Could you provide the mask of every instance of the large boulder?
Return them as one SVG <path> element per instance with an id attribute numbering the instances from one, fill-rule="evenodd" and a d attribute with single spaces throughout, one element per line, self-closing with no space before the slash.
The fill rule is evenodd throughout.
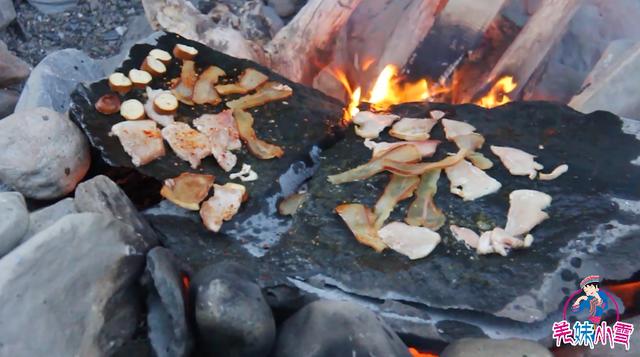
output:
<path id="1" fill-rule="evenodd" d="M 146 220 L 137 210 L 126 194 L 121 190 L 117 184 L 105 176 L 99 175 L 78 185 L 76 190 L 74 199 L 75 207 L 78 212 L 84 212 L 101 213 L 118 219 L 132 226 L 135 230 L 147 243 L 150 247 L 157 246 L 157 237 L 156 233 Z"/>
<path id="2" fill-rule="evenodd" d="M 17 357 L 46 356 L 100 356 L 111 355 L 132 337 L 141 318 L 141 303 L 136 285 L 144 266 L 146 245 L 136 234 L 132 227 L 105 215 L 84 213 L 68 215 L 17 248 L 0 260 L 0 355 Z"/>
<path id="3" fill-rule="evenodd" d="M 16 91 L 7 89 L 0 89 L 0 119 L 1 119 L 13 113 L 20 94 Z"/>
<path id="4" fill-rule="evenodd" d="M 30 68 L 28 64 L 10 52 L 4 42 L 0 40 L 0 87 L 4 87 L 21 82 L 29 76 Z M 0 0 L 1 3 L 4 0 Z"/>
<path id="5" fill-rule="evenodd" d="M 0 169 L 0 181 L 20 192 L 27 197 L 37 199 L 56 199 L 73 191 L 79 181 L 84 177 L 90 166 L 90 155 L 88 141 L 79 128 L 72 123 L 65 114 L 59 113 L 47 108 L 37 108 L 23 111 L 19 111 L 0 121 Z"/>
<path id="6" fill-rule="evenodd" d="M 0 0 L 0 30 L 4 29 L 5 27 L 15 19 L 16 15 L 15 9 L 13 5 L 13 0 Z"/>
<path id="7" fill-rule="evenodd" d="M 61 112 L 67 111 L 70 103 L 70 95 L 79 82 L 92 82 L 104 77 L 105 74 L 99 62 L 91 58 L 83 52 L 76 49 L 62 49 L 54 52 L 46 56 L 33 70 L 27 81 L 16 106 L 16 112 L 37 107 L 46 107 Z"/>
<path id="8" fill-rule="evenodd" d="M 486 338 L 463 338 L 452 343 L 442 352 L 441 357 L 458 357 L 469 356 L 484 357 L 507 356 L 547 357 L 552 357 L 553 355 L 548 349 L 538 343 L 526 340 L 518 339 L 495 340 Z"/>
<path id="9" fill-rule="evenodd" d="M 203 268 L 194 278 L 191 283 L 191 293 L 195 301 L 195 317 L 198 333 L 198 350 L 200 356 L 259 356 L 268 355 L 273 345 L 276 334 L 274 318 L 260 288 L 253 280 L 252 274 L 243 267 L 235 263 L 223 262 Z"/>
<path id="10" fill-rule="evenodd" d="M 38 233 L 50 227 L 60 219 L 65 216 L 73 213 L 77 213 L 75 207 L 73 198 L 66 198 L 52 205 L 43 208 L 31 213 L 29 216 L 29 227 L 26 234 L 21 238 L 22 242 L 26 241 L 33 237 Z"/>
<path id="11" fill-rule="evenodd" d="M 52 14 L 62 12 L 71 8 L 77 5 L 78 0 L 28 0 L 29 3 L 41 12 L 45 14 Z"/>
<path id="12" fill-rule="evenodd" d="M 295 357 L 299 356 L 314 357 L 349 356 L 410 356 L 407 346 L 403 343 L 395 332 L 377 315 L 371 311 L 359 305 L 348 302 L 324 300 L 319 300 L 309 304 L 285 321 L 280 329 L 275 354 L 280 357 Z"/>
<path id="13" fill-rule="evenodd" d="M 147 256 L 146 272 L 149 277 L 147 301 L 148 312 L 147 321 L 151 345 L 157 357 L 184 357 L 189 356 L 193 345 L 192 337 L 188 322 L 185 297 L 186 293 L 177 259 L 167 248 L 157 247 L 151 250 Z"/>
<path id="14" fill-rule="evenodd" d="M 19 244 L 21 239 L 27 231 L 29 226 L 29 215 L 24 198 L 20 193 L 14 192 L 2 192 L 0 195 L 0 257 L 4 256 Z"/>

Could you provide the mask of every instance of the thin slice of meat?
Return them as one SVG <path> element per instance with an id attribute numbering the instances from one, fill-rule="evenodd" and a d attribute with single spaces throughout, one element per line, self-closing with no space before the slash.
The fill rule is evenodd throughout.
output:
<path id="1" fill-rule="evenodd" d="M 228 172 L 237 164 L 237 156 L 231 152 L 231 148 L 236 148 L 240 146 L 239 133 L 234 119 L 231 110 L 226 110 L 217 114 L 205 114 L 197 118 L 193 122 L 194 126 L 209 139 L 211 151 L 221 168 Z"/>
<path id="2" fill-rule="evenodd" d="M 450 225 L 449 228 L 453 235 L 456 240 L 463 242 L 468 247 L 474 249 L 478 247 L 480 238 L 477 233 L 470 229 L 464 227 L 460 227 L 455 225 Z"/>
<path id="3" fill-rule="evenodd" d="M 416 197 L 409 207 L 405 221 L 407 223 L 414 226 L 422 226 L 436 231 L 444 224 L 446 219 L 442 211 L 434 203 L 433 198 L 437 192 L 437 183 L 441 173 L 441 169 L 434 169 L 423 174 L 420 179 L 420 182 L 415 192 Z"/>
<path id="4" fill-rule="evenodd" d="M 481 148 L 484 144 L 485 140 L 483 136 L 479 134 L 475 133 L 465 134 L 456 136 L 453 140 L 459 149 L 463 149 L 467 150 L 470 154 Z"/>
<path id="5" fill-rule="evenodd" d="M 295 215 L 297 211 L 305 202 L 309 195 L 308 193 L 294 193 L 283 199 L 278 205 L 278 214 L 286 216 L 291 216 Z"/>
<path id="6" fill-rule="evenodd" d="M 503 229 L 496 226 L 490 233 L 491 245 L 494 251 L 495 252 L 503 256 L 507 256 L 508 250 L 512 249 L 523 248 L 525 243 L 522 240 L 512 236 Z"/>
<path id="7" fill-rule="evenodd" d="M 433 162 L 423 162 L 419 163 L 405 162 L 400 162 L 389 159 L 383 160 L 381 170 L 385 170 L 392 173 L 403 176 L 414 176 L 421 175 L 430 170 L 436 169 L 440 169 L 452 166 L 464 159 L 467 152 L 466 150 L 460 150 L 459 152 L 451 156 L 449 156 L 439 161 Z"/>
<path id="8" fill-rule="evenodd" d="M 412 145 L 403 145 L 390 150 L 383 155 L 355 168 L 339 174 L 328 176 L 328 181 L 334 184 L 338 184 L 366 179 L 384 170 L 384 162 L 386 158 L 391 162 L 396 163 L 401 161 L 414 163 L 420 160 L 421 156 L 418 150 Z M 403 175 L 407 177 L 412 175 Z"/>
<path id="9" fill-rule="evenodd" d="M 174 115 L 168 114 L 161 114 L 157 112 L 153 103 L 155 99 L 159 96 L 163 94 L 171 94 L 171 92 L 166 90 L 159 89 L 155 90 L 149 87 L 146 87 L 147 100 L 144 105 L 145 112 L 148 117 L 164 127 L 174 123 Z"/>
<path id="10" fill-rule="evenodd" d="M 255 93 L 253 94 L 246 95 L 235 100 L 230 101 L 226 103 L 227 107 L 232 109 L 243 110 L 255 107 L 274 101 L 287 98 L 293 95 L 293 89 L 287 85 L 275 82 L 267 82 L 257 89 Z"/>
<path id="11" fill-rule="evenodd" d="M 548 174 L 543 173 L 539 173 L 538 178 L 540 180 L 553 180 L 560 176 L 568 171 L 568 165 L 564 164 L 563 164 L 557 167 Z"/>
<path id="12" fill-rule="evenodd" d="M 543 165 L 535 161 L 536 156 L 530 154 L 522 150 L 510 147 L 496 146 L 491 146 L 491 150 L 495 155 L 499 157 L 501 161 L 511 174 L 517 176 L 527 176 L 531 179 L 535 178 L 537 174 L 537 171 L 542 169 Z"/>
<path id="13" fill-rule="evenodd" d="M 214 181 L 214 176 L 201 174 L 189 173 L 183 173 L 174 178 L 166 179 L 160 192 L 162 196 L 177 205 L 186 209 L 196 211 L 200 209 L 200 204 L 208 195 Z"/>
<path id="14" fill-rule="evenodd" d="M 403 118 L 395 123 L 394 123 L 389 133 L 392 136 L 402 140 L 420 141 L 429 139 L 432 128 L 437 124 L 438 120 L 434 119 L 408 118 Z"/>
<path id="15" fill-rule="evenodd" d="M 450 192 L 461 197 L 466 201 L 473 200 L 497 192 L 501 186 L 500 182 L 494 179 L 481 170 L 465 160 L 462 160 L 457 163 L 444 169 L 450 181 Z"/>
<path id="16" fill-rule="evenodd" d="M 135 166 L 142 166 L 160 157 L 165 155 L 165 149 L 161 133 L 154 121 L 150 120 L 141 120 L 137 121 L 126 121 L 120 122 L 112 126 L 110 134 L 117 136 L 122 145 L 125 152 L 131 156 L 132 162 Z"/>
<path id="17" fill-rule="evenodd" d="M 412 196 L 415 189 L 420 181 L 418 177 L 412 176 L 402 177 L 404 176 L 391 175 L 391 178 L 384 191 L 378 200 L 374 208 L 374 211 L 376 218 L 374 225 L 376 229 L 380 228 L 388 218 L 395 207 L 397 203 Z"/>
<path id="18" fill-rule="evenodd" d="M 480 237 L 478 241 L 478 245 L 476 249 L 476 253 L 479 255 L 485 255 L 495 253 L 491 241 L 492 232 L 490 231 L 486 231 L 481 234 Z"/>
<path id="19" fill-rule="evenodd" d="M 240 138 L 246 143 L 249 150 L 253 155 L 260 159 L 266 160 L 269 159 L 282 157 L 284 155 L 284 151 L 279 145 L 272 144 L 258 138 L 253 128 L 254 118 L 250 113 L 237 109 L 233 111 L 233 116 L 235 119 Z"/>
<path id="20" fill-rule="evenodd" d="M 238 83 L 224 84 L 216 86 L 216 90 L 222 95 L 237 94 L 245 94 L 257 88 L 268 80 L 268 76 L 252 68 L 247 68 L 242 74 L 239 78 Z"/>
<path id="21" fill-rule="evenodd" d="M 507 223 L 505 229 L 507 233 L 517 237 L 521 236 L 529 232 L 537 225 L 549 217 L 548 213 L 542 211 L 552 203 L 552 196 L 542 192 L 533 190 L 516 190 L 511 192 L 509 196 L 510 200 L 510 207 L 508 213 Z"/>
<path id="22" fill-rule="evenodd" d="M 207 104 L 216 105 L 220 103 L 221 99 L 214 86 L 218 81 L 220 76 L 224 76 L 225 72 L 221 69 L 215 66 L 210 66 L 201 73 L 194 85 L 192 100 L 195 104 Z"/>
<path id="23" fill-rule="evenodd" d="M 183 62 L 180 78 L 173 87 L 172 92 L 177 99 L 184 104 L 193 105 L 194 103 L 192 99 L 193 95 L 194 88 L 198 78 L 198 76 L 195 70 L 195 62 L 193 61 L 187 60 Z"/>
<path id="24" fill-rule="evenodd" d="M 441 121 L 445 131 L 446 138 L 449 140 L 453 140 L 457 136 L 470 134 L 475 132 L 476 128 L 470 124 L 460 121 L 448 119 L 442 119 Z"/>
<path id="25" fill-rule="evenodd" d="M 441 239 L 439 234 L 425 227 L 415 227 L 402 222 L 391 222 L 378 231 L 378 234 L 384 243 L 393 250 L 408 257 L 412 260 L 423 258 L 429 255 L 436 247 L 440 243 Z"/>
<path id="26" fill-rule="evenodd" d="M 374 227 L 374 223 L 375 217 L 369 208 L 361 204 L 341 204 L 335 210 L 340 216 L 354 235 L 358 242 L 372 248 L 376 251 L 381 253 L 387 246 L 378 235 L 377 231 Z"/>
<path id="27" fill-rule="evenodd" d="M 482 154 L 483 153 L 478 152 L 474 152 L 472 153 L 467 155 L 466 158 L 468 160 L 475 166 L 482 170 L 487 170 L 493 167 L 493 162 Z"/>
<path id="28" fill-rule="evenodd" d="M 234 183 L 227 183 L 223 185 L 214 184 L 214 195 L 202 204 L 200 211 L 200 215 L 205 226 L 210 230 L 214 232 L 219 232 L 224 221 L 229 221 L 239 211 L 240 207 L 246 196 L 246 188 L 242 185 Z"/>
<path id="29" fill-rule="evenodd" d="M 393 114 L 382 114 L 365 111 L 360 111 L 354 116 L 353 121 L 355 125 L 355 134 L 366 139 L 372 139 L 377 138 L 382 131 L 401 117 Z"/>
<path id="30" fill-rule="evenodd" d="M 364 145 L 368 148 L 374 151 L 372 157 L 376 158 L 380 157 L 392 149 L 404 145 L 412 145 L 419 151 L 422 158 L 432 157 L 441 141 L 437 140 L 411 141 L 387 142 L 375 142 L 369 139 L 365 139 Z"/>
<path id="31" fill-rule="evenodd" d="M 205 135 L 190 127 L 187 123 L 177 122 L 162 129 L 162 136 L 169 144 L 178 157 L 186 161 L 188 161 L 193 169 L 197 168 L 200 164 L 202 159 L 210 155 L 211 151 L 209 140 Z"/>

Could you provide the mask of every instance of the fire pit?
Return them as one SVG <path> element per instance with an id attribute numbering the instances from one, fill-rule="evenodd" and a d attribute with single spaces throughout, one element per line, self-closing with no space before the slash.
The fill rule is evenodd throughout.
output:
<path id="1" fill-rule="evenodd" d="M 294 309 L 299 300 L 278 296 L 283 290 L 363 302 L 381 312 L 397 331 L 426 340 L 451 341 L 459 337 L 484 336 L 534 337 L 544 342 L 551 324 L 560 314 L 563 298 L 583 276 L 598 272 L 607 280 L 624 280 L 640 269 L 633 264 L 611 265 L 612 260 L 631 262 L 638 230 L 633 202 L 640 200 L 632 182 L 640 178 L 640 169 L 631 163 L 640 155 L 640 145 L 628 123 L 606 112 L 583 115 L 561 105 L 540 102 L 512 103 L 490 110 L 471 105 L 403 104 L 385 109 L 402 117 L 425 117 L 433 110 L 443 111 L 446 117 L 471 123 L 489 144 L 481 152 L 490 158 L 489 145 L 515 146 L 535 154 L 546 167 L 568 162 L 570 172 L 553 181 L 536 181 L 512 175 L 496 161 L 490 175 L 503 184 L 500 193 L 469 203 L 448 193 L 447 180 L 440 180 L 435 202 L 445 213 L 447 223 L 440 231 L 442 242 L 428 258 L 412 261 L 394 252 L 377 253 L 358 243 L 333 209 L 343 202 L 358 202 L 372 207 L 388 181 L 387 175 L 378 175 L 365 181 L 339 185 L 328 183 L 327 177 L 366 162 L 371 154 L 351 128 L 339 124 L 343 113 L 336 101 L 275 75 L 269 74 L 293 88 L 295 95 L 284 104 L 270 104 L 257 110 L 257 133 L 269 131 L 274 142 L 285 143 L 285 158 L 271 161 L 249 160 L 261 177 L 249 186 L 250 202 L 216 235 L 202 225 L 198 216 L 164 201 L 144 214 L 159 234 L 160 242 L 190 264 L 194 271 L 221 260 L 236 260 L 258 272 L 258 282 L 282 309 Z M 535 230 L 535 241 L 530 249 L 512 252 L 508 257 L 478 256 L 453 237 L 447 226 L 453 224 L 478 230 L 504 226 L 510 191 L 525 188 L 540 190 L 554 197 L 547 221 Z M 112 122 L 94 111 L 93 103 L 108 90 L 106 80 L 79 89 L 73 96 L 72 118 L 83 128 L 107 165 L 133 168 L 116 139 L 107 136 Z M 156 47 L 169 50 L 181 42 L 195 47 L 208 61 L 236 74 L 250 66 L 270 74 L 267 68 L 245 61 L 239 61 L 170 33 L 160 38 Z M 143 175 L 162 180 L 186 171 L 213 173 L 223 183 L 227 176 L 213 161 L 204 163 L 203 170 L 191 170 L 185 162 L 173 158 L 137 168 Z M 277 214 L 277 202 L 299 190 L 302 184 L 308 196 L 293 218 Z M 132 48 L 129 60 L 118 70 L 126 72 L 140 64 L 152 46 L 139 45 Z M 436 127 L 431 138 L 442 141 L 440 153 L 433 160 L 443 159 L 446 152 L 456 152 L 454 143 L 447 143 L 442 128 Z M 405 200 L 394 212 L 389 220 L 402 220 L 409 202 Z M 182 117 L 193 119 L 204 112 L 223 110 L 217 107 L 184 112 Z M 344 115 L 348 119 L 359 110 L 353 105 Z M 608 261 L 605 273 L 599 268 Z M 383 134 L 382 141 L 394 139 Z"/>

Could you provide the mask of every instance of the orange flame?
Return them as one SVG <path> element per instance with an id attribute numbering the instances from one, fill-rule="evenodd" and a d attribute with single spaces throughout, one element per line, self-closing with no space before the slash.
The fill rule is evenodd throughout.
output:
<path id="1" fill-rule="evenodd" d="M 339 69 L 335 69 L 331 71 L 334 76 L 344 87 L 349 97 L 348 103 L 345 113 L 344 120 L 348 121 L 359 112 L 358 106 L 362 102 L 367 102 L 371 104 L 373 109 L 379 111 L 384 111 L 393 105 L 402 103 L 423 101 L 429 98 L 430 94 L 427 79 L 422 79 L 416 82 L 410 83 L 404 82 L 399 74 L 398 67 L 391 65 L 387 65 L 380 73 L 367 97 L 363 97 L 361 87 L 357 87 L 353 89 L 345 73 Z M 372 62 L 366 61 L 363 66 L 368 67 Z"/>
<path id="2" fill-rule="evenodd" d="M 416 349 L 412 347 L 408 349 L 412 357 L 438 357 L 438 355 L 433 353 L 427 352 L 421 352 Z"/>
<path id="3" fill-rule="evenodd" d="M 505 76 L 498 80 L 488 93 L 475 104 L 479 104 L 478 105 L 488 109 L 492 108 L 511 102 L 511 98 L 507 95 L 514 91 L 517 85 L 512 76 Z"/>
<path id="4" fill-rule="evenodd" d="M 366 101 L 372 104 L 375 110 L 383 111 L 387 109 L 392 105 L 409 102 L 423 101 L 429 98 L 429 90 L 427 80 L 423 79 L 413 83 L 403 83 L 398 73 L 398 68 L 393 65 L 386 65 L 378 77 L 370 93 L 369 97 Z"/>

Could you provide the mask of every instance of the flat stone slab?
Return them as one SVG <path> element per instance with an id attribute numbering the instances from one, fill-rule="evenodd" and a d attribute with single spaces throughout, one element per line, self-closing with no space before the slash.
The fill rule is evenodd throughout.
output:
<path id="1" fill-rule="evenodd" d="M 640 154 L 640 141 L 629 132 L 640 133 L 633 123 L 604 112 L 583 115 L 565 106 L 540 102 L 516 102 L 491 110 L 471 105 L 456 106 L 411 104 L 397 107 L 394 111 L 403 116 L 422 117 L 431 109 L 444 110 L 449 118 L 463 120 L 473 124 L 487 140 L 481 151 L 495 163 L 487 173 L 502 183 L 503 188 L 497 193 L 468 203 L 449 193 L 449 183 L 445 176 L 441 177 L 435 202 L 447 215 L 447 223 L 439 232 L 444 240 L 433 253 L 424 259 L 413 261 L 390 250 L 380 254 L 358 243 L 333 209 L 342 202 L 360 202 L 372 207 L 388 181 L 387 174 L 380 174 L 365 181 L 334 186 L 327 182 L 326 177 L 366 162 L 371 153 L 349 129 L 344 139 L 319 155 L 319 167 L 308 184 L 310 197 L 292 220 L 285 222 L 284 232 L 262 257 L 256 258 L 243 247 L 244 241 L 236 236 L 224 235 L 212 239 L 202 228 L 188 224 L 193 220 L 175 210 L 154 208 L 145 215 L 160 233 L 164 244 L 197 268 L 222 259 L 241 261 L 260 272 L 260 283 L 267 288 L 281 284 L 292 285 L 312 293 L 338 296 L 347 295 L 368 303 L 399 302 L 398 307 L 387 304 L 382 308 L 388 314 L 412 315 L 406 303 L 420 311 L 431 311 L 427 316 L 412 314 L 439 329 L 446 325 L 460 337 L 477 333 L 482 320 L 493 326 L 486 334 L 490 336 L 501 327 L 526 335 L 529 324 L 546 331 L 568 294 L 576 290 L 579 279 L 587 274 L 601 274 L 605 279 L 622 280 L 640 270 L 637 252 L 640 247 L 640 195 L 637 184 L 640 179 L 640 167 L 635 164 Z M 516 189 L 536 189 L 552 195 L 553 203 L 547 210 L 551 218 L 534 228 L 534 246 L 525 250 L 512 251 L 508 257 L 493 255 L 480 257 L 453 238 L 447 228 L 450 223 L 478 230 L 478 222 L 492 226 L 503 226 L 506 221 L 509 193 Z M 547 172 L 563 162 L 570 166 L 569 172 L 554 181 L 539 181 L 511 176 L 489 149 L 490 145 L 512 146 L 537 155 Z M 399 206 L 389 220 L 402 220 L 409 200 Z M 434 161 L 457 148 L 444 141 Z M 443 130 L 438 125 L 433 132 L 433 138 L 445 140 Z M 467 312 L 476 314 L 469 319 L 460 315 Z M 257 230 L 255 236 L 269 233 Z M 457 321 L 466 321 L 463 329 Z"/>

